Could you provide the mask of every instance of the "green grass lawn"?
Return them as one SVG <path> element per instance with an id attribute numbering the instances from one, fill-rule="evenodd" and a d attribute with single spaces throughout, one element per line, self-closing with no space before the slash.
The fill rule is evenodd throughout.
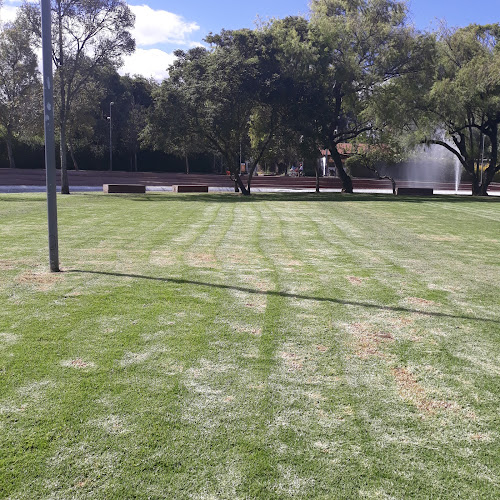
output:
<path id="1" fill-rule="evenodd" d="M 246 200 L 235 195 L 121 195 L 79 194 L 58 198 L 61 273 L 48 273 L 46 206 L 44 195 L 0 195 L 0 498 L 127 498 L 341 498 L 500 498 L 500 200 L 448 197 L 414 198 L 368 195 L 255 195 Z"/>

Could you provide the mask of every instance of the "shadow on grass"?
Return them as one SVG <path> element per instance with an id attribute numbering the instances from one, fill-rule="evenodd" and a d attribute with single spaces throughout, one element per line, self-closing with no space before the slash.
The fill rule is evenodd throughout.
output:
<path id="1" fill-rule="evenodd" d="M 393 202 L 418 203 L 436 202 L 457 203 L 489 203 L 500 202 L 500 197 L 479 197 L 450 195 L 416 196 L 397 196 L 389 194 L 362 193 L 356 194 L 328 193 L 265 193 L 261 192 L 255 193 L 250 196 L 245 196 L 235 193 L 222 192 L 203 194 L 198 193 L 184 194 L 177 194 L 167 193 L 161 197 L 162 193 L 147 194 L 140 196 L 129 197 L 134 201 L 147 202 L 166 202 L 177 201 L 231 203 L 255 203 L 271 201 L 291 202 L 295 201 L 300 202 Z"/>
<path id="2" fill-rule="evenodd" d="M 42 195 L 37 197 L 35 196 L 29 197 L 24 195 L 20 196 L 18 195 L 22 193 L 7 193 L 7 194 L 0 196 L 0 203 L 7 202 L 17 202 L 17 203 L 21 202 L 42 203 L 46 203 L 46 197 L 45 193 L 32 193 L 35 195 Z"/>
<path id="3" fill-rule="evenodd" d="M 318 297 L 291 293 L 279 291 L 268 291 L 239 286 L 213 283 L 175 278 L 166 278 L 132 274 L 74 269 L 70 269 L 63 272 L 72 273 L 89 274 L 140 279 L 169 283 L 192 285 L 206 287 L 232 290 L 259 295 L 279 296 L 282 297 L 330 303 L 347 306 L 357 306 L 366 308 L 396 312 L 402 312 L 418 314 L 431 317 L 458 319 L 500 324 L 500 320 L 485 318 L 480 318 L 468 316 L 418 310 L 404 307 L 394 306 L 386 306 L 378 304 L 373 304 L 365 302 L 358 302 L 326 297 Z"/>

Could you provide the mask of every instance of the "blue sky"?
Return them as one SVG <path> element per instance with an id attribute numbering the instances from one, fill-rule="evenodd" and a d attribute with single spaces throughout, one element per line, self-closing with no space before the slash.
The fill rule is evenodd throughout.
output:
<path id="1" fill-rule="evenodd" d="M 252 0 L 248 2 L 229 0 L 221 0 L 213 2 L 194 0 L 173 1 L 169 0 L 128 0 L 137 17 L 136 28 L 137 52 L 126 64 L 123 71 L 133 73 L 136 67 L 138 72 L 147 73 L 147 68 L 157 68 L 151 73 L 159 80 L 165 73 L 164 67 L 173 60 L 172 51 L 176 48 L 187 48 L 200 43 L 209 32 L 219 32 L 222 28 L 233 29 L 245 27 L 252 28 L 258 16 L 263 19 L 308 13 L 308 0 Z M 438 27 L 440 19 L 446 19 L 449 26 L 464 26 L 473 22 L 482 24 L 500 21 L 500 0 L 409 0 L 410 18 L 417 28 L 421 30 Z M 154 40 L 161 33 L 166 34 L 170 36 Z"/>
<path id="2" fill-rule="evenodd" d="M 136 16 L 136 26 L 133 33 L 137 46 L 135 54 L 126 58 L 121 73 L 140 74 L 153 77 L 160 80 L 167 75 L 167 68 L 174 61 L 173 51 L 177 48 L 187 49 L 202 43 L 203 39 L 210 31 L 218 32 L 222 29 L 253 28 L 258 15 L 263 19 L 308 13 L 309 0 L 252 0 L 243 2 L 236 0 L 216 0 L 211 2 L 204 0 L 127 0 Z M 448 26 L 464 26 L 471 23 L 485 24 L 500 21 L 500 0 L 409 0 L 410 18 L 418 29 L 436 28 L 439 24 L 439 19 L 446 19 Z M 12 20 L 20 0 L 4 0 L 1 15 L 2 20 Z"/>
<path id="3" fill-rule="evenodd" d="M 140 1 L 131 0 L 130 5 L 141 5 L 146 4 L 153 8 L 169 11 L 182 16 L 187 21 L 195 21 L 200 27 L 199 34 L 204 35 L 210 31 L 218 31 L 222 28 L 233 29 L 241 27 L 252 27 L 257 16 L 264 18 L 273 17 L 283 17 L 287 15 L 308 14 L 308 0 L 253 0 L 246 2 L 223 0 L 212 2 L 197 0 L 184 0 L 180 1 L 162 0 L 152 0 Z M 409 0 L 411 18 L 419 29 L 425 29 L 438 19 L 446 18 L 450 26 L 462 26 L 475 22 L 481 24 L 491 22 L 500 22 L 500 0 Z"/>

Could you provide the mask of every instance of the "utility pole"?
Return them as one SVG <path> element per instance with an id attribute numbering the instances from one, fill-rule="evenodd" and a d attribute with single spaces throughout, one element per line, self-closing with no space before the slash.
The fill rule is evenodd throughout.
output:
<path id="1" fill-rule="evenodd" d="M 58 239 L 57 216 L 56 183 L 56 171 L 55 152 L 53 90 L 52 55 L 51 24 L 51 9 L 50 0 L 41 0 L 42 42 L 43 74 L 44 125 L 45 137 L 45 156 L 48 223 L 49 256 L 50 268 L 51 272 L 59 272 Z"/>

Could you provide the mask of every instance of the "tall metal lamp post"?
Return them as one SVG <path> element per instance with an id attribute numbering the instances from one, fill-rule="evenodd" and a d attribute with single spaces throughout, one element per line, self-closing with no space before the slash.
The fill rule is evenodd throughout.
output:
<path id="1" fill-rule="evenodd" d="M 111 101 L 109 107 L 109 118 L 108 116 L 109 122 L 109 145 L 110 163 L 109 170 L 112 171 L 112 143 L 112 107 L 114 103 L 115 102 Z"/>
<path id="2" fill-rule="evenodd" d="M 45 147 L 46 181 L 48 221 L 49 259 L 51 272 L 59 272 L 58 237 L 57 217 L 56 184 L 55 141 L 54 133 L 53 90 L 52 55 L 51 22 L 51 7 L 50 0 L 41 0 L 42 42 L 43 78 L 43 91 Z"/>

